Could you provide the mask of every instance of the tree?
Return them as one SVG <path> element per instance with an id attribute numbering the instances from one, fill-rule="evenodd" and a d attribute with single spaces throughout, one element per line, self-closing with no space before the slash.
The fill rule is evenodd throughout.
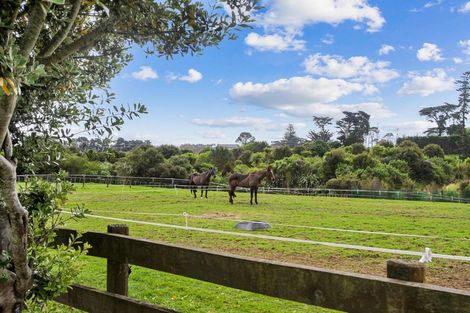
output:
<path id="1" fill-rule="evenodd" d="M 382 141 L 385 141 L 391 144 L 392 146 L 393 144 L 395 135 L 393 133 L 389 132 L 390 133 L 386 133 L 382 139 Z"/>
<path id="2" fill-rule="evenodd" d="M 303 143 L 303 140 L 299 137 L 296 134 L 293 124 L 288 124 L 282 140 L 274 143 L 277 144 L 286 145 L 290 147 L 294 147 L 298 146 Z"/>
<path id="3" fill-rule="evenodd" d="M 436 127 L 430 128 L 424 132 L 429 135 L 436 135 L 440 136 L 444 135 L 447 129 L 447 125 L 448 121 L 452 118 L 452 113 L 456 110 L 458 106 L 449 103 L 445 103 L 444 105 L 429 107 L 424 108 L 419 111 L 419 114 L 426 117 L 428 121 L 435 123 Z"/>
<path id="4" fill-rule="evenodd" d="M 7 0 L 0 3 L 0 147 L 2 151 L 0 155 L 0 197 L 3 204 L 0 208 L 0 264 L 4 265 L 0 270 L 4 279 L 0 280 L 0 304 L 2 312 L 9 313 L 23 311 L 27 293 L 32 284 L 31 270 L 28 260 L 28 213 L 21 204 L 16 189 L 16 174 L 17 160 L 21 163 L 24 157 L 51 156 L 52 150 L 48 144 L 57 140 L 71 140 L 72 134 L 69 125 L 83 126 L 85 131 L 101 135 L 110 134 L 121 127 L 125 119 L 132 119 L 147 111 L 141 103 L 128 106 L 110 106 L 115 96 L 110 92 L 108 83 L 131 59 L 130 48 L 136 44 L 146 48 L 146 53 L 169 57 L 176 54 L 199 53 L 206 47 L 216 45 L 225 38 L 235 38 L 233 30 L 251 21 L 249 15 L 256 6 L 256 0 L 225 0 L 226 8 L 208 6 L 202 3 L 189 0 L 136 1 L 110 0 L 45 0 L 39 1 Z M 14 152 L 20 150 L 26 141 L 36 148 L 27 156 Z"/>
<path id="5" fill-rule="evenodd" d="M 240 145 L 245 145 L 248 143 L 254 142 L 256 138 L 250 133 L 248 132 L 242 132 L 238 137 L 235 142 L 238 143 L 242 144 Z"/>
<path id="6" fill-rule="evenodd" d="M 466 72 L 462 74 L 461 79 L 456 81 L 456 83 L 458 86 L 457 91 L 459 92 L 458 103 L 458 112 L 454 115 L 458 121 L 460 131 L 460 135 L 461 135 L 463 139 L 466 135 L 466 123 L 467 117 L 470 112 L 470 72 Z"/>
<path id="7" fill-rule="evenodd" d="M 232 155 L 230 151 L 226 148 L 222 146 L 218 145 L 212 150 L 210 154 L 210 158 L 211 162 L 215 165 L 220 172 L 222 172 L 227 164 L 229 164 L 232 160 Z"/>
<path id="8" fill-rule="evenodd" d="M 346 116 L 337 122 L 337 126 L 339 135 L 338 140 L 340 140 L 343 145 L 350 145 L 354 143 L 364 143 L 365 136 L 369 133 L 370 127 L 370 115 L 362 111 L 352 112 L 345 111 L 342 113 Z"/>
<path id="9" fill-rule="evenodd" d="M 380 130 L 379 128 L 374 126 L 375 127 L 370 127 L 369 131 L 367 135 L 367 146 L 372 147 L 378 143 L 379 142 L 379 138 Z"/>
<path id="10" fill-rule="evenodd" d="M 333 135 L 333 133 L 327 129 L 328 126 L 332 124 L 333 118 L 329 117 L 327 117 L 313 116 L 313 119 L 314 123 L 319 130 L 318 132 L 312 131 L 309 132 L 307 136 L 311 141 L 321 141 L 326 142 L 326 143 L 330 141 Z"/>

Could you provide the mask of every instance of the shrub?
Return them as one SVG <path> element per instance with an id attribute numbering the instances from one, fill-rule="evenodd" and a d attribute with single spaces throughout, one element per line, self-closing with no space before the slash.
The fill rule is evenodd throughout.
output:
<path id="1" fill-rule="evenodd" d="M 355 143 L 350 146 L 351 148 L 351 152 L 356 155 L 359 154 L 360 154 L 367 150 L 366 149 L 364 145 L 361 143 Z"/>
<path id="2" fill-rule="evenodd" d="M 274 160 L 281 160 L 285 158 L 289 157 L 293 154 L 292 153 L 291 149 L 287 146 L 280 146 L 282 147 L 275 148 L 272 152 L 272 156 Z"/>
<path id="3" fill-rule="evenodd" d="M 460 191 L 460 196 L 466 198 L 470 198 L 470 181 L 463 181 L 465 182 L 461 182 L 459 187 Z"/>
<path id="4" fill-rule="evenodd" d="M 328 152 L 330 150 L 330 146 L 326 143 L 322 141 L 318 140 L 317 141 L 305 144 L 305 148 L 313 155 L 311 156 L 318 156 L 323 157 L 327 151 Z"/>
<path id="5" fill-rule="evenodd" d="M 375 161 L 367 152 L 363 152 L 363 153 L 356 155 L 353 159 L 353 167 L 356 169 L 366 169 L 367 167 L 374 166 L 376 162 Z"/>
<path id="6" fill-rule="evenodd" d="M 217 146 L 216 148 L 211 151 L 210 158 L 211 162 L 216 166 L 219 171 L 223 172 L 226 164 L 232 162 L 232 155 L 230 151 L 226 148 L 221 146 Z"/>
<path id="7" fill-rule="evenodd" d="M 326 181 L 336 177 L 336 170 L 339 165 L 339 164 L 347 162 L 346 161 L 346 157 L 347 157 L 346 153 L 344 149 L 338 148 L 340 149 L 335 149 L 330 151 L 325 154 L 323 166 L 323 176 L 325 180 Z"/>
<path id="8" fill-rule="evenodd" d="M 424 147 L 423 151 L 426 156 L 430 158 L 436 157 L 441 158 L 443 158 L 445 154 L 444 155 L 444 151 L 439 145 L 435 144 L 429 144 Z"/>
<path id="9" fill-rule="evenodd" d="M 242 163 L 248 166 L 252 165 L 251 164 L 251 158 L 253 153 L 252 152 L 248 150 L 249 151 L 243 151 L 241 155 L 238 158 Z"/>
<path id="10" fill-rule="evenodd" d="M 361 188 L 359 180 L 355 179 L 345 178 L 334 178 L 329 180 L 328 180 L 326 184 L 326 188 L 331 189 L 341 189 L 346 190 L 357 189 Z"/>
<path id="11" fill-rule="evenodd" d="M 460 195 L 460 188 L 459 184 L 457 184 L 453 183 L 455 184 L 450 184 L 444 187 L 443 190 L 443 194 L 444 196 L 453 197 L 459 197 Z"/>
<path id="12" fill-rule="evenodd" d="M 50 312 L 48 305 L 53 299 L 67 291 L 69 287 L 76 278 L 82 268 L 81 257 L 86 254 L 89 245 L 85 243 L 83 249 L 75 249 L 76 239 L 71 239 L 67 244 L 63 244 L 54 249 L 50 249 L 56 236 L 55 231 L 58 227 L 64 227 L 69 221 L 83 218 L 88 211 L 79 206 L 70 209 L 70 215 L 62 213 L 68 195 L 73 189 L 73 185 L 65 180 L 65 174 L 61 171 L 55 181 L 50 183 L 36 178 L 31 179 L 25 189 L 21 189 L 19 195 L 22 205 L 28 210 L 30 222 L 28 241 L 28 256 L 30 264 L 34 270 L 32 275 L 33 285 L 28 294 L 27 302 L 29 312 Z"/>

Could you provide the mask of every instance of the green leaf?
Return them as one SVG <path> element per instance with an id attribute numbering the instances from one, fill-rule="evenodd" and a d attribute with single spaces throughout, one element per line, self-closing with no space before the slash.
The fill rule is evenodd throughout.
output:
<path id="1" fill-rule="evenodd" d="M 105 12 L 108 17 L 110 15 L 110 11 L 108 7 L 101 2 L 100 0 L 96 0 L 96 4 L 100 6 Z"/>
<path id="2" fill-rule="evenodd" d="M 50 2 L 54 4 L 61 5 L 65 4 L 65 0 L 44 0 L 42 1 L 49 2 Z"/>

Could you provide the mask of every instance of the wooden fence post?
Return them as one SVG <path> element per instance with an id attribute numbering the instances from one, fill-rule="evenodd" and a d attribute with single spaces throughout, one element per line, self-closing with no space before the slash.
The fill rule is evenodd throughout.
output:
<path id="1" fill-rule="evenodd" d="M 128 295 L 128 286 L 129 266 L 127 262 L 123 263 L 107 259 L 107 291 L 113 293 L 126 296 Z M 129 229 L 127 225 L 123 224 L 115 224 L 113 225 L 108 225 L 108 233 L 124 235 L 129 236 Z"/>
<path id="2" fill-rule="evenodd" d="M 425 267 L 424 263 L 414 262 L 409 262 L 401 260 L 387 260 L 387 277 L 390 278 L 413 282 L 424 283 L 425 279 Z"/>

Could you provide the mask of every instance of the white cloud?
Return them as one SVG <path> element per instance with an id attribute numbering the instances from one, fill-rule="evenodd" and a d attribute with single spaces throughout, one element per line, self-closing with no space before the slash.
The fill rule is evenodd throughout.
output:
<path id="1" fill-rule="evenodd" d="M 143 66 L 139 68 L 141 69 L 140 70 L 132 73 L 132 77 L 138 80 L 143 80 L 143 81 L 151 79 L 158 79 L 158 75 L 157 72 L 150 67 L 148 66 Z"/>
<path id="2" fill-rule="evenodd" d="M 417 120 L 415 121 L 410 121 L 400 122 L 399 125 L 395 124 L 391 125 L 383 125 L 382 128 L 387 132 L 391 132 L 395 134 L 398 133 L 399 137 L 404 135 L 407 136 L 420 135 L 424 133 L 428 129 L 436 126 L 431 122 L 423 120 Z"/>
<path id="3" fill-rule="evenodd" d="M 168 72 L 166 76 L 167 80 L 176 80 L 185 81 L 191 83 L 195 83 L 201 80 L 203 77 L 202 73 L 201 73 L 196 70 L 192 68 L 188 70 L 187 75 L 178 75 L 172 72 Z M 222 81 L 223 80 L 219 80 L 221 84 Z M 216 84 L 219 84 L 219 82 L 216 82 Z"/>
<path id="4" fill-rule="evenodd" d="M 288 30 L 301 31 L 303 27 L 309 24 L 326 23 L 333 25 L 337 25 L 345 21 L 351 20 L 359 23 L 363 23 L 367 25 L 367 31 L 372 32 L 378 31 L 383 27 L 385 20 L 382 16 L 380 9 L 378 7 L 370 6 L 367 0 L 295 0 L 271 0 L 272 4 L 266 12 L 256 18 L 265 28 L 282 27 Z"/>
<path id="5" fill-rule="evenodd" d="M 277 110 L 282 113 L 294 116 L 305 117 L 314 114 L 322 114 L 336 116 L 340 116 L 343 110 L 349 110 L 362 109 L 367 111 L 377 117 L 386 117 L 393 114 L 381 104 L 377 103 L 364 103 L 351 105 L 337 104 L 332 103 L 344 96 L 359 92 L 368 92 L 370 87 L 359 83 L 349 82 L 342 79 L 333 79 L 321 78 L 315 79 L 310 76 L 303 76 L 277 80 L 266 84 L 247 82 L 246 83 L 238 82 L 231 88 L 230 93 L 231 98 L 236 102 L 265 107 Z"/>
<path id="6" fill-rule="evenodd" d="M 465 3 L 457 10 L 457 11 L 461 13 L 466 13 L 470 12 L 470 1 Z"/>
<path id="7" fill-rule="evenodd" d="M 461 40 L 460 42 L 459 40 L 459 45 L 463 50 L 462 52 L 465 54 L 470 55 L 470 40 Z"/>
<path id="8" fill-rule="evenodd" d="M 379 51 L 379 55 L 387 55 L 392 52 L 396 50 L 395 49 L 393 46 L 387 44 L 383 44 Z"/>
<path id="9" fill-rule="evenodd" d="M 273 127 L 273 122 L 271 119 L 254 117 L 245 117 L 235 116 L 233 117 L 224 118 L 216 119 L 205 119 L 197 118 L 192 120 L 192 123 L 199 126 L 216 127 L 226 128 L 227 127 L 251 127 L 255 129 L 264 129 Z"/>
<path id="10" fill-rule="evenodd" d="M 271 50 L 276 52 L 289 51 L 296 51 L 305 49 L 305 41 L 297 39 L 295 39 L 293 35 L 285 35 L 283 36 L 279 34 L 265 35 L 260 35 L 256 33 L 252 32 L 245 38 L 245 43 L 249 46 L 257 50 L 262 51 L 267 51 Z"/>
<path id="11" fill-rule="evenodd" d="M 189 68 L 187 75 L 179 77 L 178 79 L 182 81 L 186 81 L 190 83 L 195 83 L 199 81 L 203 78 L 203 75 L 199 72 L 196 70 L 191 68 L 190 70 Z"/>
<path id="12" fill-rule="evenodd" d="M 332 45 L 335 41 L 334 36 L 331 34 L 327 34 L 322 38 L 321 42 L 327 45 Z"/>
<path id="13" fill-rule="evenodd" d="M 431 43 L 424 43 L 422 48 L 418 50 L 417 55 L 418 60 L 423 61 L 421 62 L 428 61 L 440 61 L 444 60 L 441 53 L 441 49 L 436 45 Z"/>
<path id="14" fill-rule="evenodd" d="M 390 64 L 389 62 L 381 61 L 373 62 L 364 56 L 357 56 L 346 59 L 340 56 L 332 55 L 322 55 L 318 53 L 308 57 L 304 62 L 304 66 L 306 71 L 311 74 L 322 75 L 335 78 L 347 78 L 356 79 L 359 81 L 363 81 L 381 83 L 387 82 L 399 76 L 398 72 L 389 68 Z"/>
<path id="15" fill-rule="evenodd" d="M 443 0 L 437 0 L 433 1 L 430 1 L 424 4 L 424 6 L 420 8 L 416 8 L 409 10 L 412 12 L 420 12 L 425 10 L 426 9 L 433 8 L 431 7 L 437 6 L 441 4 Z"/>
<path id="16" fill-rule="evenodd" d="M 462 58 L 454 57 L 456 58 L 453 58 L 454 63 L 457 64 L 462 64 L 464 62 Z"/>
<path id="17" fill-rule="evenodd" d="M 364 91 L 364 85 L 357 83 L 353 83 L 340 79 L 329 79 L 323 78 L 315 79 L 310 76 L 305 76 L 301 77 L 294 77 L 287 79 L 280 79 L 267 84 L 247 82 L 246 83 L 238 82 L 230 89 L 230 96 L 237 101 L 251 103 L 258 103 L 268 107 L 275 105 L 292 102 L 297 103 L 322 102 L 330 102 L 335 101 L 341 97 L 356 92 L 360 92 Z"/>
<path id="18" fill-rule="evenodd" d="M 450 77 L 448 77 L 444 69 L 436 68 L 435 70 L 429 71 L 422 75 L 412 72 L 409 73 L 409 81 L 405 82 L 401 89 L 398 92 L 398 94 L 403 95 L 415 95 L 428 96 L 435 93 L 444 91 L 453 90 L 454 86 L 454 80 Z"/>

